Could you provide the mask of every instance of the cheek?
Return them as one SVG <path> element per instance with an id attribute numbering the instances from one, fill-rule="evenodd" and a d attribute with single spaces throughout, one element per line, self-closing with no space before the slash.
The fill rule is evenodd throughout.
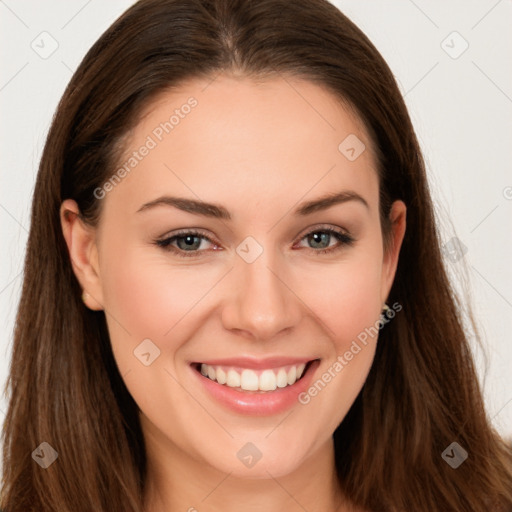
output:
<path id="1" fill-rule="evenodd" d="M 202 411 L 190 406 L 190 397 L 172 376 L 177 376 L 177 370 L 173 363 L 182 344 L 186 341 L 197 326 L 194 315 L 198 309 L 193 307 L 215 282 L 214 275 L 210 280 L 189 267 L 173 267 L 161 256 L 148 255 L 148 250 L 124 250 L 122 255 L 116 254 L 114 243 L 108 258 L 104 258 L 103 279 L 105 306 L 112 349 L 118 368 L 131 395 L 145 415 L 161 422 L 161 428 L 169 433 L 171 437 L 183 438 L 187 428 Z M 150 364 L 145 365 L 142 354 L 150 352 Z M 168 415 L 176 418 L 171 426 L 168 422 Z M 148 344 L 147 339 L 154 345 Z"/>
<path id="2" fill-rule="evenodd" d="M 148 256 L 146 251 L 135 250 L 130 253 L 124 253 L 120 265 L 111 267 L 103 281 L 104 289 L 105 307 L 110 310 L 129 332 L 134 332 L 139 336 L 161 338 L 191 309 L 204 293 L 208 285 L 208 277 L 184 266 L 172 268 L 161 256 Z"/>
<path id="3" fill-rule="evenodd" d="M 321 321 L 326 336 L 334 342 L 338 353 L 366 328 L 374 324 L 380 313 L 380 297 L 381 265 L 379 259 L 370 255 L 366 257 L 360 254 L 352 259 L 348 258 L 337 263 L 316 266 L 309 274 L 311 278 L 304 280 L 296 292 Z"/>
<path id="4" fill-rule="evenodd" d="M 149 339 L 155 346 L 154 351 L 158 356 L 151 368 L 167 365 L 174 367 L 172 361 L 177 358 L 180 347 L 191 337 L 200 324 L 198 317 L 202 314 L 201 301 L 209 291 L 216 293 L 215 284 L 223 271 L 213 265 L 208 268 L 203 266 L 200 272 L 197 267 L 171 263 L 165 254 L 151 253 L 148 249 L 125 249 L 122 254 L 116 254 L 116 248 L 120 244 L 112 244 L 103 261 L 102 277 L 104 300 L 112 348 L 117 362 L 122 373 L 140 365 L 134 356 L 144 340 Z"/>
<path id="5" fill-rule="evenodd" d="M 301 291 L 308 299 L 308 305 L 315 313 L 323 327 L 326 348 L 325 357 L 313 382 L 299 400 L 304 406 L 309 418 L 317 418 L 316 422 L 311 423 L 311 428 L 318 430 L 317 435 L 321 436 L 324 431 L 333 432 L 345 416 L 365 383 L 373 361 L 379 329 L 380 301 L 380 285 L 381 267 L 377 258 L 371 256 L 359 258 L 317 271 L 314 280 L 315 285 Z"/>

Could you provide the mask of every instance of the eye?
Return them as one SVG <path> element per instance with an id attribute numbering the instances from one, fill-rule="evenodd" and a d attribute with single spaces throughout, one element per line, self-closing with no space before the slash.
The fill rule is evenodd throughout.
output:
<path id="1" fill-rule="evenodd" d="M 308 243 L 312 244 L 311 249 L 317 254 L 321 254 L 332 253 L 342 249 L 346 246 L 352 246 L 355 241 L 355 239 L 347 232 L 330 227 L 318 227 L 309 232 L 301 238 L 301 241 L 305 239 Z M 334 245 L 329 245 L 333 238 L 339 242 Z"/>
<path id="2" fill-rule="evenodd" d="M 208 249 L 201 248 L 203 241 L 207 241 L 215 246 L 212 250 L 219 250 L 219 246 L 208 237 L 205 233 L 198 230 L 184 230 L 169 237 L 153 241 L 157 246 L 173 253 L 180 257 L 190 257 L 199 256 Z M 305 239 L 312 244 L 311 250 L 317 254 L 322 254 L 331 253 L 340 250 L 346 246 L 352 246 L 355 240 L 351 235 L 344 231 L 329 227 L 319 227 L 302 236 L 301 241 Z M 339 243 L 331 246 L 333 239 Z"/>
<path id="3" fill-rule="evenodd" d="M 191 230 L 184 230 L 170 237 L 155 241 L 154 243 L 165 250 L 172 252 L 181 257 L 190 257 L 196 256 L 205 250 L 198 250 L 201 246 L 202 242 L 206 240 L 218 248 L 218 246 L 207 236 L 203 232 Z M 177 247 L 171 244 L 176 243 Z"/>

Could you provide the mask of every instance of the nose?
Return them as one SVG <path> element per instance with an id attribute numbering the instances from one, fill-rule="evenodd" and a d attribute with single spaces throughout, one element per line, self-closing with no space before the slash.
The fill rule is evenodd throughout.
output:
<path id="1" fill-rule="evenodd" d="M 237 258 L 229 283 L 230 289 L 227 300 L 222 311 L 222 321 L 225 328 L 242 334 L 247 337 L 255 340 L 264 341 L 270 340 L 286 330 L 291 330 L 298 325 L 304 313 L 301 300 L 294 293 L 292 283 L 288 283 L 286 279 L 287 274 L 282 261 L 278 264 L 275 258 L 270 258 L 270 251 L 265 250 L 254 262 L 248 263 L 241 258 Z"/>

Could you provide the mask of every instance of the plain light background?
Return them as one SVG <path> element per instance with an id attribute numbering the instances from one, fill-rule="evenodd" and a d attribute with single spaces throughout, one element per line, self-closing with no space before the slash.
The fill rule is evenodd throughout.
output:
<path id="1" fill-rule="evenodd" d="M 496 429 L 505 437 L 512 439 L 512 163 L 512 2 L 508 0 L 424 0 L 339 0 L 334 3 L 366 33 L 390 66 L 401 88 L 426 159 L 430 182 L 444 244 L 456 236 L 464 246 L 458 257 L 447 257 L 447 266 L 458 288 L 462 270 L 467 269 L 474 309 L 484 340 L 488 362 L 476 343 L 472 345 L 488 412 Z M 89 48 L 108 27 L 134 1 L 66 0 L 26 1 L 0 0 L 0 241 L 0 384 L 3 389 L 8 373 L 15 315 L 22 284 L 22 267 L 30 220 L 31 195 L 44 142 L 57 104 L 74 71 Z M 6 400 L 4 395 L 0 402 L 0 423 L 5 416 Z"/>

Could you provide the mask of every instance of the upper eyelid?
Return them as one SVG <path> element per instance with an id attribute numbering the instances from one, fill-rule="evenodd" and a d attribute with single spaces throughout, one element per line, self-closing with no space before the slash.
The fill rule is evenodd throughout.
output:
<path id="1" fill-rule="evenodd" d="M 321 231 L 325 230 L 326 232 L 331 230 L 336 232 L 340 232 L 348 234 L 351 232 L 345 228 L 338 226 L 334 226 L 330 224 L 320 224 L 318 225 L 314 225 L 304 229 L 304 230 L 299 233 L 298 237 L 302 238 L 308 234 L 314 232 Z"/>
<path id="2" fill-rule="evenodd" d="M 161 240 L 171 239 L 180 237 L 185 236 L 190 234 L 194 236 L 198 236 L 206 239 L 215 244 L 217 244 L 214 238 L 201 229 L 189 228 L 191 229 L 184 229 L 172 234 L 164 236 Z"/>

